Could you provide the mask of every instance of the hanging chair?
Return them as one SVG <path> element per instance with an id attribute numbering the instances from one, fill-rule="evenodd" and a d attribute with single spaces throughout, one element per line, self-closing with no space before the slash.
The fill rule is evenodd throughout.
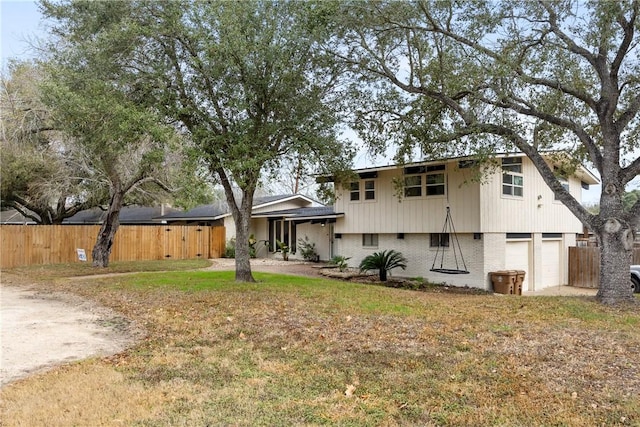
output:
<path id="1" fill-rule="evenodd" d="M 438 246 L 435 257 L 430 271 L 446 274 L 469 274 L 462 253 L 450 212 L 450 209 L 447 205 L 446 212 L 446 217 L 442 233 L 452 236 L 451 240 L 452 252 L 455 263 L 455 268 L 444 268 L 444 259 L 445 251 L 443 246 L 439 245 Z M 459 265 L 458 259 L 460 259 L 462 266 Z M 439 258 L 439 266 L 436 265 Z"/>

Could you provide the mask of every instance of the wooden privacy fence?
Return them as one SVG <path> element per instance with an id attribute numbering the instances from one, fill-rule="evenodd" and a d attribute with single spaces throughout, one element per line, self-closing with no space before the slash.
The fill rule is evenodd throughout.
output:
<path id="1" fill-rule="evenodd" d="M 600 249 L 597 247 L 569 247 L 568 265 L 569 269 L 569 285 L 578 287 L 591 288 L 599 288 L 600 264 Z M 640 248 L 634 248 L 633 253 L 632 264 L 640 264 Z"/>
<path id="2" fill-rule="evenodd" d="M 148 225 L 121 225 L 117 231 L 109 261 L 123 261 L 177 259 L 218 258 L 224 254 L 226 240 L 225 227 Z M 69 263 L 78 261 L 77 249 L 84 249 L 90 263 L 92 250 L 100 228 L 100 225 L 55 225 L 51 226 L 35 225 L 1 225 L 0 230 L 0 268 L 9 268 L 19 266 L 39 264 Z"/>

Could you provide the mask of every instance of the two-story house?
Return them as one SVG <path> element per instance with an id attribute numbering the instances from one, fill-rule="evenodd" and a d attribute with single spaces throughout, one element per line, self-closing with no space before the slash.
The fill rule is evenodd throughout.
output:
<path id="1" fill-rule="evenodd" d="M 350 265 L 357 266 L 364 257 L 374 252 L 389 249 L 401 251 L 408 261 L 407 269 L 393 272 L 398 275 L 424 278 L 434 282 L 491 289 L 490 272 L 502 270 L 522 270 L 526 272 L 523 291 L 532 291 L 567 283 L 567 247 L 575 245 L 576 235 L 584 229 L 577 218 L 554 196 L 530 160 L 522 154 L 497 156 L 501 166 L 477 182 L 467 159 L 457 159 L 360 169 L 355 171 L 359 179 L 346 188 L 336 186 L 337 199 L 334 211 L 344 213 L 335 220 L 333 253 L 350 257 Z M 600 181 L 586 169 L 580 167 L 572 177 L 561 181 L 577 200 L 581 201 L 581 190 Z M 466 270 L 469 274 L 447 274 L 431 271 L 437 254 L 436 267 L 455 270 Z M 456 234 L 444 227 L 448 208 Z M 465 268 L 458 254 L 458 241 Z"/>

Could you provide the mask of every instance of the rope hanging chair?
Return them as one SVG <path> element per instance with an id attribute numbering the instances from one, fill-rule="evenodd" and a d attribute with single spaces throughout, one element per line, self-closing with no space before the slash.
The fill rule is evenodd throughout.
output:
<path id="1" fill-rule="evenodd" d="M 450 212 L 450 209 L 447 205 L 446 212 L 446 217 L 442 233 L 452 236 L 451 242 L 453 258 L 455 262 L 455 268 L 448 268 L 444 267 L 444 259 L 445 251 L 443 246 L 439 245 L 438 246 L 435 257 L 430 271 L 446 274 L 469 274 L 463 256 Z M 439 266 L 436 265 L 439 258 Z M 462 265 L 459 265 L 459 259 Z"/>

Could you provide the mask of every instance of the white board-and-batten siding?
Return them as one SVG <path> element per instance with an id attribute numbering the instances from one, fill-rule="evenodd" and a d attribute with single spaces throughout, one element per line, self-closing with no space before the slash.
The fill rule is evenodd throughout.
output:
<path id="1" fill-rule="evenodd" d="M 457 162 L 449 162 L 446 166 L 446 196 L 399 197 L 393 182 L 403 180 L 403 168 L 385 169 L 378 171 L 378 177 L 370 179 L 375 182 L 375 200 L 364 200 L 364 191 L 359 201 L 351 201 L 349 189 L 336 188 L 337 197 L 335 211 L 344 213 L 344 218 L 337 220 L 335 233 L 433 233 L 442 231 L 446 214 L 446 206 L 450 207 L 452 218 L 458 233 L 529 232 L 582 232 L 582 224 L 560 201 L 556 201 L 553 194 L 528 158 L 522 157 L 524 185 L 522 198 L 502 195 L 502 172 L 498 170 L 484 179 L 482 183 L 474 181 L 471 170 L 457 168 Z M 568 180 L 570 191 L 577 201 L 581 201 L 581 181 L 573 177 Z M 360 181 L 362 190 L 364 186 L 365 179 Z"/>
<path id="2" fill-rule="evenodd" d="M 363 200 L 363 193 L 360 201 L 350 201 L 350 193 L 348 189 L 337 188 L 338 197 L 334 211 L 344 213 L 344 218 L 339 219 L 336 225 L 335 233 L 429 233 L 442 231 L 446 215 L 446 207 L 450 206 L 454 224 L 459 232 L 478 232 L 480 227 L 479 204 L 480 198 L 479 183 L 465 182 L 471 178 L 470 172 L 457 170 L 455 163 L 449 163 L 446 170 L 447 194 L 442 196 L 398 197 L 393 180 L 403 180 L 402 168 L 379 171 L 377 177 L 372 179 L 375 183 L 375 200 Z"/>
<path id="3" fill-rule="evenodd" d="M 554 200 L 554 195 L 552 191 L 546 184 L 532 162 L 524 156 L 522 160 L 524 182 L 523 189 L 523 197 L 506 196 L 502 194 L 502 174 L 498 172 L 489 176 L 486 182 L 480 188 L 480 202 L 481 231 L 486 232 L 533 233 L 531 232 L 551 233 L 582 232 L 582 226 L 579 220 L 560 201 Z M 581 180 L 572 176 L 568 181 L 570 192 L 577 201 L 581 202 Z"/>

